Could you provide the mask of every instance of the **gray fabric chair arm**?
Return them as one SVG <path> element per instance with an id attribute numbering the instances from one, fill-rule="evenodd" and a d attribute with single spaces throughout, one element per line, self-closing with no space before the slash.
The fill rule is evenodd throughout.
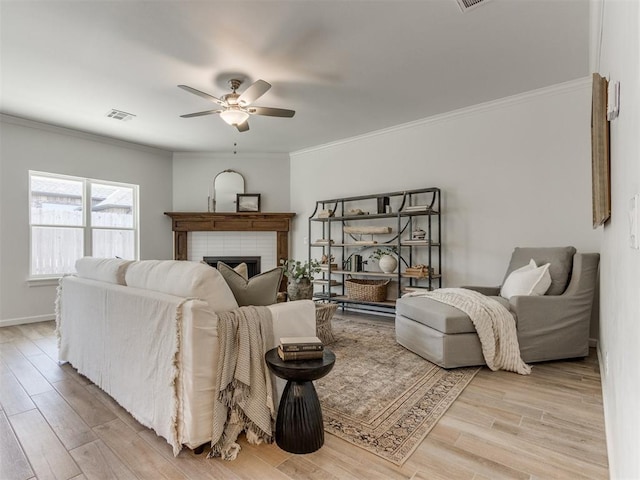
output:
<path id="1" fill-rule="evenodd" d="M 463 286 L 459 288 L 463 288 L 471 290 L 472 290 L 487 296 L 499 296 L 500 292 L 500 287 L 476 286 Z"/>

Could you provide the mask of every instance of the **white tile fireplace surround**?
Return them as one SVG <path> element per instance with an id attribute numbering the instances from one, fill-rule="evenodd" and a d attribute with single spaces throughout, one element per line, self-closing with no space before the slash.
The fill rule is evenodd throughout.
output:
<path id="1" fill-rule="evenodd" d="M 188 260 L 193 261 L 200 261 L 206 256 L 259 256 L 261 260 L 261 269 L 263 273 L 277 266 L 276 253 L 276 232 L 252 232 L 248 231 L 240 232 L 217 232 L 195 231 L 187 234 Z"/>

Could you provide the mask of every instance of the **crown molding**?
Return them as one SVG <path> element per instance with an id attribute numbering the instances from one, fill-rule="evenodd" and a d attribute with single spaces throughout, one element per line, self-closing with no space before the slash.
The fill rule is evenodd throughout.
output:
<path id="1" fill-rule="evenodd" d="M 591 88 L 592 77 L 582 78 L 502 98 L 459 109 L 387 128 L 332 142 L 291 152 L 290 156 L 292 157 L 359 141 L 365 139 L 388 134 L 398 131 L 421 126 L 438 123 L 460 117 L 478 113 L 491 111 L 496 109 L 527 102 L 542 96 L 552 96 L 585 89 Z"/>
<path id="2" fill-rule="evenodd" d="M 149 153 L 164 155 L 169 155 L 173 153 L 172 151 L 137 143 L 116 139 L 112 137 L 105 136 L 65 127 L 58 126 L 8 114 L 0 113 L 0 121 L 6 123 L 23 126 L 29 128 L 33 128 L 63 135 L 69 136 L 116 146 L 126 148 L 143 151 Z"/>

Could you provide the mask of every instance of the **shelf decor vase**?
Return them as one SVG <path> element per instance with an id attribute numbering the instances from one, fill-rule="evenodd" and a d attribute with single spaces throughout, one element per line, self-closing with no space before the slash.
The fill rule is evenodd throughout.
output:
<path id="1" fill-rule="evenodd" d="M 379 266 L 383 273 L 392 273 L 396 270 L 398 263 L 397 259 L 392 255 L 383 255 L 379 260 Z"/>
<path id="2" fill-rule="evenodd" d="M 290 301 L 305 299 L 313 299 L 313 285 L 309 278 L 303 278 L 298 281 L 300 282 L 292 281 L 288 282 L 287 290 L 287 294 Z"/>

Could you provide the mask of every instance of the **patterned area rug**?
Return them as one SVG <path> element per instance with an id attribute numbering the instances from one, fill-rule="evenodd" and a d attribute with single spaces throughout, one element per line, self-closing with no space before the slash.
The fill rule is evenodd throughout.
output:
<path id="1" fill-rule="evenodd" d="M 446 370 L 425 360 L 396 343 L 393 319 L 372 320 L 346 319 L 336 315 L 332 322 L 336 342 L 328 346 L 336 354 L 336 363 L 332 371 L 325 377 L 314 382 L 322 406 L 325 431 L 341 438 L 398 465 L 402 464 L 411 454 L 472 379 L 478 371 L 479 367 Z"/>

